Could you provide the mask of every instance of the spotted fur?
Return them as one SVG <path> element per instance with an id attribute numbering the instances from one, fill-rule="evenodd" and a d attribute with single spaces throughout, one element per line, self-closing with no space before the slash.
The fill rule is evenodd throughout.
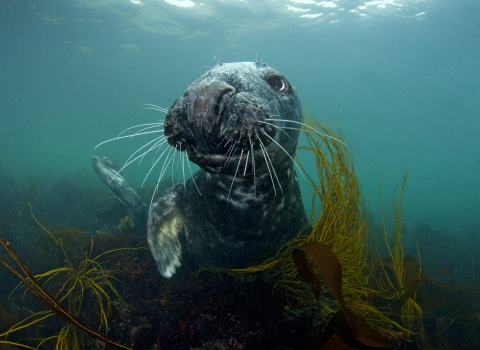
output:
<path id="1" fill-rule="evenodd" d="M 288 121 L 301 122 L 301 105 L 294 89 L 281 74 L 262 63 L 247 63 L 219 64 L 199 77 L 173 104 L 165 118 L 165 135 L 169 144 L 188 155 L 189 160 L 199 165 L 200 169 L 191 177 L 163 193 L 150 208 L 148 226 L 148 242 L 160 274 L 170 278 L 181 264 L 182 255 L 187 255 L 196 267 L 205 264 L 240 267 L 258 263 L 271 256 L 288 240 L 300 232 L 308 223 L 302 203 L 298 182 L 293 165 L 299 130 L 290 126 Z"/>

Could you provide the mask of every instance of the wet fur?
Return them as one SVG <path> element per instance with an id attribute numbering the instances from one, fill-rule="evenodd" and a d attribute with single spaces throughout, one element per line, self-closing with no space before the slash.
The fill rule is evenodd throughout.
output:
<path id="1" fill-rule="evenodd" d="M 288 240 L 300 232 L 307 224 L 293 163 L 298 136 L 298 127 L 283 120 L 301 122 L 301 106 L 294 89 L 281 74 L 261 63 L 235 63 L 218 65 L 197 79 L 174 103 L 168 112 L 165 121 L 165 136 L 169 144 L 178 150 L 187 153 L 189 159 L 202 167 L 193 176 L 163 193 L 151 206 L 148 224 L 148 241 L 160 273 L 165 277 L 171 277 L 181 264 L 181 256 L 187 253 L 196 266 L 207 264 L 219 266 L 245 266 L 258 263 L 272 255 Z M 286 87 L 278 92 L 284 82 Z"/>

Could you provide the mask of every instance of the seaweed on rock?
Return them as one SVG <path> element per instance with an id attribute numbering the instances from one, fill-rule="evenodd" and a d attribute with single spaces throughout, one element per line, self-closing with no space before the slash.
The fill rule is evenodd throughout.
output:
<path id="1" fill-rule="evenodd" d="M 4 260 L 0 260 L 1 264 L 22 281 L 17 287 L 23 286 L 49 308 L 39 312 L 33 312 L 27 317 L 14 325 L 0 335 L 0 344 L 8 344 L 23 348 L 34 349 L 54 341 L 56 349 L 82 349 L 86 340 L 83 334 L 87 334 L 96 339 L 117 349 L 130 349 L 115 342 L 102 333 L 109 329 L 109 318 L 114 300 L 118 303 L 122 303 L 122 298 L 113 283 L 115 279 L 113 271 L 104 269 L 100 258 L 106 254 L 123 249 L 116 249 L 105 252 L 92 258 L 93 239 L 89 251 L 76 267 L 71 261 L 64 247 L 62 240 L 57 238 L 46 226 L 39 222 L 31 213 L 37 223 L 59 248 L 64 255 L 65 265 L 40 274 L 35 275 L 27 268 L 8 242 L 0 238 L 0 242 L 20 268 L 21 272 L 17 270 Z M 51 335 L 41 339 L 26 339 L 15 341 L 7 340 L 15 333 L 29 327 L 36 326 L 55 315 L 57 315 L 67 322 L 56 335 Z M 86 295 L 93 295 L 99 314 L 99 323 L 96 331 L 86 325 L 78 318 L 83 307 Z M 54 282 L 59 286 L 54 296 L 47 290 L 47 286 Z M 37 341 L 37 345 L 31 345 Z"/>

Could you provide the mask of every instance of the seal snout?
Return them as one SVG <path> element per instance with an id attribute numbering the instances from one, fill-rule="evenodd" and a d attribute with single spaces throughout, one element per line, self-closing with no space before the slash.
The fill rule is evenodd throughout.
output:
<path id="1" fill-rule="evenodd" d="M 215 128 L 218 126 L 224 105 L 221 101 L 222 96 L 228 93 L 236 91 L 233 87 L 222 81 L 214 81 L 209 84 L 196 84 L 187 90 L 188 104 L 187 120 L 190 126 L 195 129 L 200 129 L 207 133 L 215 132 Z"/>
<path id="2" fill-rule="evenodd" d="M 164 126 L 165 134 L 170 145 L 179 149 L 185 150 L 189 148 L 194 148 L 196 152 L 205 153 L 213 152 L 212 144 L 218 144 L 219 126 L 226 103 L 227 99 L 226 97 L 235 93 L 235 88 L 223 81 L 217 81 L 215 80 L 208 83 L 204 82 L 199 82 L 193 85 L 175 102 L 170 110 L 167 114 Z"/>

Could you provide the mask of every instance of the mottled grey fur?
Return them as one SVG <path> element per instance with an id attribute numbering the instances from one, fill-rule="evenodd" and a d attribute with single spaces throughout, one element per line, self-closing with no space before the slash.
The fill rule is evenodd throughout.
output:
<path id="1" fill-rule="evenodd" d="M 263 63 L 242 63 L 219 64 L 198 78 L 173 104 L 167 114 L 165 122 L 165 135 L 170 145 L 187 153 L 189 159 L 199 165 L 201 169 L 190 178 L 165 191 L 151 207 L 148 224 L 148 242 L 160 273 L 165 277 L 171 277 L 180 265 L 182 255 L 187 254 L 196 267 L 204 264 L 243 267 L 260 262 L 276 253 L 285 242 L 292 238 L 308 225 L 293 164 L 298 137 L 298 124 L 290 123 L 281 120 L 301 122 L 301 105 L 294 89 L 281 74 Z"/>

